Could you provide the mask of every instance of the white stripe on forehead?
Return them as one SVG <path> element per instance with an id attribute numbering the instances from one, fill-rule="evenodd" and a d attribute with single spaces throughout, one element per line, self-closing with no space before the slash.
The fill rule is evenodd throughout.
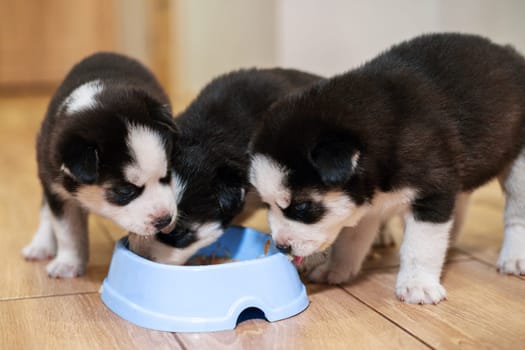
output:
<path id="1" fill-rule="evenodd" d="M 76 112 L 83 111 L 95 108 L 99 102 L 95 98 L 103 91 L 103 83 L 99 80 L 95 80 L 83 84 L 76 88 L 65 100 L 61 108 L 65 108 L 65 112 L 70 115 Z"/>
<path id="2" fill-rule="evenodd" d="M 250 168 L 250 181 L 255 187 L 264 201 L 270 204 L 275 203 L 281 208 L 285 208 L 289 206 L 291 199 L 291 195 L 289 189 L 285 188 L 284 184 L 288 172 L 285 167 L 268 157 L 257 153 L 256 155 L 252 156 Z"/>
<path id="3" fill-rule="evenodd" d="M 128 129 L 127 144 L 135 162 L 125 168 L 124 173 L 128 181 L 138 186 L 142 186 L 147 182 L 151 180 L 157 181 L 166 175 L 168 165 L 165 146 L 162 138 L 157 132 L 147 127 L 139 125 L 128 125 Z"/>

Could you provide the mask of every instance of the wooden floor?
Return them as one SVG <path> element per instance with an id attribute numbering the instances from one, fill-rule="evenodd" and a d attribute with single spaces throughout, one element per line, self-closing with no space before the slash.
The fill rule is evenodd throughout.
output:
<path id="1" fill-rule="evenodd" d="M 250 320 L 242 323 L 233 331 L 203 334 L 178 334 L 146 330 L 124 321 L 107 309 L 100 300 L 98 290 L 107 271 L 115 241 L 125 233 L 106 220 L 92 218 L 90 222 L 91 256 L 86 276 L 75 279 L 49 279 L 44 270 L 45 262 L 25 262 L 19 252 L 30 240 L 38 222 L 40 190 L 36 175 L 34 143 L 37 128 L 46 108 L 47 98 L 0 98 L 0 257 L 0 349 L 127 349 L 228 348 L 337 349 L 341 348 L 370 349 L 468 348 L 525 349 L 525 278 L 498 275 L 495 264 L 502 237 L 502 197 L 496 184 L 492 183 L 477 192 L 473 199 L 464 233 L 450 255 L 444 272 L 443 283 L 448 292 L 448 300 L 436 306 L 407 305 L 395 299 L 394 290 L 398 262 L 397 248 L 374 251 L 360 279 L 344 287 L 308 285 L 310 305 L 304 312 L 292 318 L 270 324 L 263 320 Z M 266 228 L 262 212 L 247 223 L 261 229 Z"/>

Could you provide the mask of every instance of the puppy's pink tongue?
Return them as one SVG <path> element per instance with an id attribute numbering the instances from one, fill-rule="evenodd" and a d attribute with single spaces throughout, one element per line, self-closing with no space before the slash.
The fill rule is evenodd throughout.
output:
<path id="1" fill-rule="evenodd" d="M 298 266 L 300 265 L 304 258 L 305 257 L 298 256 L 294 256 L 293 259 L 294 263 Z"/>

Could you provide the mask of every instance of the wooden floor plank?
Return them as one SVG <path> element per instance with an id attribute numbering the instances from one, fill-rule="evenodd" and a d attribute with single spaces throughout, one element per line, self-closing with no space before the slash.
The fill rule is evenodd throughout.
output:
<path id="1" fill-rule="evenodd" d="M 460 261 L 446 266 L 443 284 L 447 290 L 448 300 L 436 305 L 411 305 L 400 302 L 393 296 L 397 270 L 370 272 L 356 283 L 343 288 L 389 319 L 435 348 L 469 348 L 516 349 L 525 347 L 525 304 L 522 299 L 525 294 L 525 282 L 517 277 L 497 274 L 493 267 L 476 261 Z"/>
<path id="2" fill-rule="evenodd" d="M 224 349 L 342 349 L 346 348 L 365 349 L 414 349 L 427 348 L 423 344 L 394 325 L 337 287 L 311 285 L 308 289 L 311 305 L 302 313 L 294 317 L 273 323 L 269 323 L 263 320 L 250 320 L 238 325 L 235 330 L 222 332 L 196 334 L 181 334 L 177 335 L 184 345 L 189 348 Z"/>
<path id="3" fill-rule="evenodd" d="M 122 320 L 103 305 L 97 292 L 89 294 L 18 300 L 0 301 L 0 348 L 5 349 L 121 349 L 177 349 L 181 348 L 173 334 L 144 329 Z"/>

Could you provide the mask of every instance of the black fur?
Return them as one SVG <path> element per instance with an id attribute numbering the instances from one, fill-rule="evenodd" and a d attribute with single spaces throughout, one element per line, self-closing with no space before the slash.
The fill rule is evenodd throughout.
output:
<path id="1" fill-rule="evenodd" d="M 62 157 L 64 164 L 71 172 L 73 176 L 79 183 L 86 184 L 95 184 L 98 178 L 99 165 L 97 148 L 81 138 L 77 138 L 66 143 L 63 149 L 63 157 Z"/>
<path id="2" fill-rule="evenodd" d="M 319 83 L 272 106 L 254 139 L 252 152 L 268 155 L 291 170 L 286 184 L 291 188 L 293 197 L 304 197 L 314 189 L 321 191 L 332 189 L 344 190 L 358 204 L 371 201 L 375 190 L 387 192 L 406 187 L 414 188 L 419 196 L 412 205 L 416 219 L 432 222 L 445 222 L 451 217 L 455 195 L 460 192 L 473 190 L 501 173 L 517 156 L 524 145 L 525 129 L 525 60 L 512 47 L 496 45 L 478 36 L 454 34 L 434 34 L 422 36 L 395 46 L 359 68 Z M 360 152 L 357 168 L 351 172 L 351 155 Z"/>
<path id="3" fill-rule="evenodd" d="M 226 74 L 214 80 L 206 86 L 186 110 L 175 119 L 179 133 L 174 147 L 173 160 L 173 168 L 186 185 L 178 206 L 179 218 L 176 228 L 168 237 L 163 234 L 157 235 L 162 242 L 181 248 L 193 243 L 197 238 L 191 228 L 191 224 L 200 224 L 219 221 L 224 228 L 240 213 L 244 205 L 244 194 L 249 188 L 247 174 L 249 159 L 247 149 L 253 131 L 266 109 L 280 97 L 318 81 L 320 77 L 290 69 L 249 69 Z"/>
<path id="4" fill-rule="evenodd" d="M 341 186 L 347 183 L 354 171 L 352 158 L 360 153 L 357 148 L 353 143 L 352 140 L 345 135 L 333 135 L 323 140 L 319 140 L 315 146 L 310 150 L 309 157 L 311 163 L 320 175 L 323 183 L 328 186 Z"/>

